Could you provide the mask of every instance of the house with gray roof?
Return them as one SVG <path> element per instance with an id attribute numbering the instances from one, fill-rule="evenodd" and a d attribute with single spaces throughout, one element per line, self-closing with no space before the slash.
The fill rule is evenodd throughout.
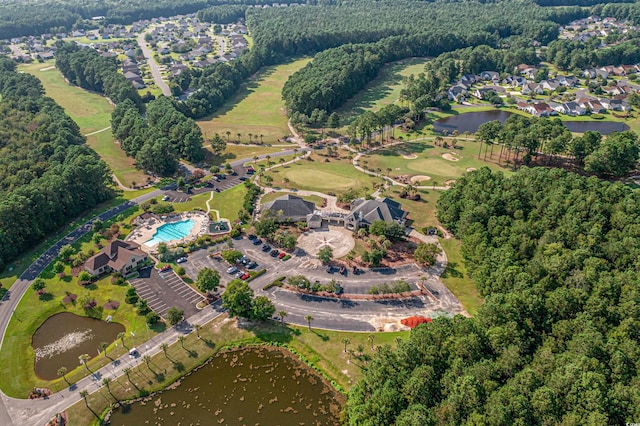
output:
<path id="1" fill-rule="evenodd" d="M 265 204 L 262 209 L 263 213 L 268 210 L 276 214 L 274 216 L 277 221 L 292 221 L 294 222 L 307 221 L 307 218 L 314 214 L 315 210 L 315 203 L 303 199 L 294 195 L 288 194 L 277 198 L 271 202 Z"/>
<path id="2" fill-rule="evenodd" d="M 369 227 L 375 220 L 382 220 L 386 222 L 395 222 L 401 225 L 405 225 L 407 216 L 407 212 L 402 209 L 401 204 L 388 198 L 380 200 L 372 200 L 358 199 L 353 201 L 350 213 L 345 218 L 345 227 L 354 231 L 362 227 Z"/>

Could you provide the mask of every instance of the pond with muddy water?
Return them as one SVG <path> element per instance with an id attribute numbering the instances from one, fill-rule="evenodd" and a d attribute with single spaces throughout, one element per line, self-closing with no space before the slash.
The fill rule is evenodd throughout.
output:
<path id="1" fill-rule="evenodd" d="M 112 413 L 109 424 L 113 426 L 132 425 L 165 425 L 172 424 L 213 425 L 217 424 L 256 425 L 339 425 L 339 413 L 345 398 L 327 383 L 315 372 L 286 351 L 275 349 L 253 348 L 219 354 L 208 363 L 184 378 L 169 389 L 145 399 L 119 408 Z"/>
<path id="2" fill-rule="evenodd" d="M 32 337 L 32 346 L 35 352 L 35 373 L 40 379 L 53 380 L 58 378 L 57 372 L 59 368 L 65 367 L 69 372 L 79 366 L 79 356 L 86 353 L 92 357 L 97 356 L 101 342 L 112 343 L 117 337 L 118 333 L 125 331 L 125 327 L 121 324 L 80 316 L 67 312 L 50 316 L 36 331 Z"/>

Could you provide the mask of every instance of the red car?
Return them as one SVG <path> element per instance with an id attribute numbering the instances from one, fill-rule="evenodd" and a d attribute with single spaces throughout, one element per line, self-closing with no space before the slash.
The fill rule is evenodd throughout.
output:
<path id="1" fill-rule="evenodd" d="M 280 252 L 280 254 L 278 256 L 279 259 L 281 259 L 286 256 L 286 253 L 284 252 Z"/>
<path id="2" fill-rule="evenodd" d="M 246 273 L 241 276 L 241 280 L 245 280 L 249 278 L 251 276 L 247 273 Z"/>
<path id="3" fill-rule="evenodd" d="M 160 272 L 166 272 L 172 269 L 172 266 L 168 264 L 164 266 L 160 269 Z"/>

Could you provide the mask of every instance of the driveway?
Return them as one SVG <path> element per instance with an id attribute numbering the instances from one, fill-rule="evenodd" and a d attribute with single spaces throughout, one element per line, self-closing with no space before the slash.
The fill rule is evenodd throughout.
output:
<path id="1" fill-rule="evenodd" d="M 195 305 L 204 298 L 201 295 L 188 285 L 171 270 L 164 273 L 159 273 L 155 268 L 149 267 L 140 271 L 140 277 L 128 281 L 136 288 L 139 296 L 147 301 L 150 308 L 164 318 L 168 310 L 173 307 L 183 310 L 186 318 L 196 314 L 198 310 Z"/>

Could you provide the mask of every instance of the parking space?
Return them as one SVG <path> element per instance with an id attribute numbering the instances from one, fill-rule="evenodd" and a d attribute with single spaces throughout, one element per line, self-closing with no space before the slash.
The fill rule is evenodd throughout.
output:
<path id="1" fill-rule="evenodd" d="M 199 312 L 195 305 L 204 298 L 199 293 L 185 283 L 171 270 L 160 274 L 156 269 L 149 267 L 140 271 L 140 277 L 128 281 L 135 287 L 139 296 L 147 301 L 150 308 L 164 318 L 167 311 L 172 307 L 177 307 L 185 312 L 185 318 Z"/>

